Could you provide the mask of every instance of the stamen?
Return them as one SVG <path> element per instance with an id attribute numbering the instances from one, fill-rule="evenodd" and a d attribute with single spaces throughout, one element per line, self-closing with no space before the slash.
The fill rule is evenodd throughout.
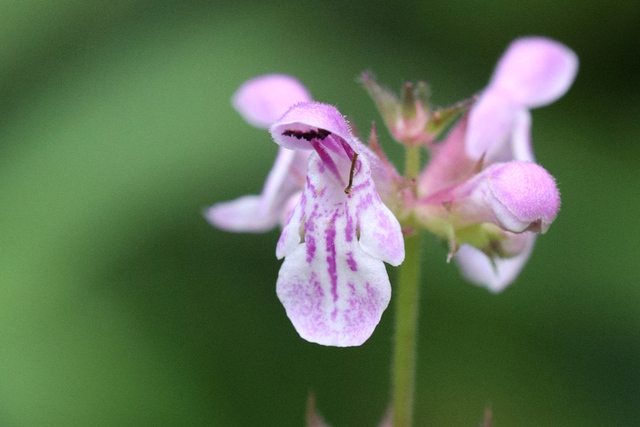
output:
<path id="1" fill-rule="evenodd" d="M 356 162 L 358 155 L 359 154 L 354 152 L 354 153 L 350 170 L 349 180 L 348 185 L 345 189 L 344 192 L 348 195 L 350 195 L 352 190 L 353 179 L 355 168 Z"/>

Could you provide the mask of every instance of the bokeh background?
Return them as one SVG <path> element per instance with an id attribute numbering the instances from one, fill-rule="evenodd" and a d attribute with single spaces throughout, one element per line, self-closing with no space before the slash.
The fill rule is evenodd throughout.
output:
<path id="1" fill-rule="evenodd" d="M 464 282 L 437 240 L 426 239 L 421 300 L 416 412 L 416 426 L 476 426 L 487 406 L 493 409 L 495 426 L 640 426 L 640 72 L 640 6 L 636 0 L 609 2 L 590 0 L 514 2 L 508 0 L 388 1 L 326 1 L 1 0 L 0 5 L 0 426 L 302 426 L 307 392 L 314 390 L 320 410 L 333 426 L 376 426 L 388 403 L 393 320 L 393 301 L 372 338 L 359 349 L 323 348 L 298 338 L 274 292 L 279 263 L 273 254 L 279 231 L 261 235 L 228 234 L 211 228 L 202 217 L 202 209 L 216 202 L 259 191 L 277 150 L 267 133 L 247 126 L 229 105 L 231 94 L 245 79 L 273 71 L 299 76 L 318 100 L 335 104 L 365 135 L 378 113 L 356 80 L 361 70 L 373 70 L 384 84 L 398 89 L 407 80 L 430 82 L 435 105 L 447 105 L 479 91 L 487 82 L 497 59 L 512 39 L 529 34 L 547 35 L 575 49 L 582 65 L 574 87 L 560 102 L 533 112 L 536 157 L 557 179 L 562 193 L 563 209 L 515 285 L 496 296 Z M 381 142 L 396 159 L 400 151 L 381 127 Z"/>

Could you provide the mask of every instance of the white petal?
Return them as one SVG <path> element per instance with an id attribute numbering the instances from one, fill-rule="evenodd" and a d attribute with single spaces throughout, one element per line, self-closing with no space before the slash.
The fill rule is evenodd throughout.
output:
<path id="1" fill-rule="evenodd" d="M 306 207 L 307 196 L 306 196 L 304 191 L 297 204 L 291 213 L 283 228 L 276 247 L 276 256 L 279 260 L 288 255 L 296 249 L 301 241 L 301 226 Z"/>
<path id="2" fill-rule="evenodd" d="M 386 195 L 395 190 L 395 180 L 398 176 L 396 171 L 390 165 L 386 164 L 368 147 L 357 138 L 353 136 L 347 122 L 337 109 L 333 106 L 316 102 L 311 102 L 296 105 L 269 128 L 274 141 L 282 147 L 298 150 L 308 150 L 312 148 L 314 141 L 320 147 L 333 152 L 327 162 L 326 166 L 334 169 L 341 159 L 349 163 L 352 157 L 352 152 L 356 152 L 360 157 L 368 160 L 372 175 L 377 185 L 377 189 Z M 338 150 L 342 151 L 340 156 L 334 156 Z M 341 148 L 347 146 L 347 151 Z"/>
<path id="3" fill-rule="evenodd" d="M 390 210 L 383 204 L 378 195 L 372 178 L 363 172 L 369 168 L 364 166 L 355 179 L 349 202 L 350 209 L 355 209 L 355 214 L 358 219 L 358 226 L 360 233 L 360 245 L 363 250 L 373 257 L 386 262 L 394 266 L 400 265 L 404 260 L 405 255 L 404 246 L 404 240 L 399 222 Z M 367 162 L 364 157 L 361 162 Z"/>
<path id="4" fill-rule="evenodd" d="M 331 252 L 331 242 L 320 240 L 315 247 L 315 256 L 312 262 L 308 263 L 309 241 L 301 244 L 291 253 L 285 259 L 279 273 L 276 290 L 277 294 L 296 330 L 305 340 L 323 345 L 344 347 L 362 345 L 373 332 L 390 300 L 391 287 L 383 263 L 369 256 L 356 245 L 347 253 L 337 248 L 343 245 L 336 241 L 336 253 Z M 335 276 L 332 276 L 331 264 L 335 262 Z M 356 271 L 352 271 L 350 266 L 355 266 Z"/>
<path id="5" fill-rule="evenodd" d="M 341 346 L 359 346 L 371 335 L 390 299 L 391 288 L 383 262 L 372 253 L 398 263 L 405 257 L 400 228 L 394 216 L 387 216 L 387 210 L 377 196 L 366 158 L 358 161 L 350 194 L 346 194 L 342 185 L 338 182 L 316 152 L 310 158 L 307 184 L 302 196 L 282 234 L 278 247 L 278 255 L 286 255 L 277 280 L 277 292 L 295 328 L 304 339 L 324 345 Z M 302 218 L 304 218 L 304 241 L 300 243 L 299 232 Z M 384 228 L 377 234 L 372 228 Z M 358 226 L 360 230 L 360 241 L 358 241 Z"/>
<path id="6" fill-rule="evenodd" d="M 280 219 L 281 226 L 284 228 L 288 222 L 290 217 L 291 217 L 295 208 L 299 204 L 302 194 L 302 190 L 297 192 L 296 192 L 287 199 L 283 210 Z"/>
<path id="7" fill-rule="evenodd" d="M 501 292 L 510 284 L 514 281 L 521 271 L 532 253 L 536 238 L 536 233 L 527 233 L 528 237 L 528 243 L 523 251 L 516 256 L 508 258 L 495 257 L 493 263 L 487 255 L 475 247 L 465 244 L 461 246 L 454 258 L 465 278 L 474 284 L 482 286 L 495 293 Z"/>

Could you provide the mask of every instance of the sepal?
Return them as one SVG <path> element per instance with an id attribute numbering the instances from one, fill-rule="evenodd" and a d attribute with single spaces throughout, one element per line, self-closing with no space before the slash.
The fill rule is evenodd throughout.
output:
<path id="1" fill-rule="evenodd" d="M 404 84 L 402 99 L 398 99 L 394 92 L 380 85 L 370 73 L 363 73 L 360 81 L 376 104 L 389 131 L 395 140 L 409 146 L 425 144 L 430 143 L 432 138 L 425 131 L 430 116 L 428 87 L 425 82 L 420 82 L 415 86 L 409 82 Z"/>

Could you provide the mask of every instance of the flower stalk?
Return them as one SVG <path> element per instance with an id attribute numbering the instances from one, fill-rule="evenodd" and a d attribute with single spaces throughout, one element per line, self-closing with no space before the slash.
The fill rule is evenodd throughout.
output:
<path id="1" fill-rule="evenodd" d="M 418 316 L 420 268 L 420 248 L 421 234 L 417 232 L 405 238 L 405 261 L 399 268 L 398 285 L 396 291 L 397 299 L 393 375 L 393 427 L 408 427 L 412 425 L 415 379 L 416 351 Z"/>
<path id="2" fill-rule="evenodd" d="M 392 399 L 393 405 L 393 427 L 408 427 L 412 425 L 415 382 L 416 349 L 419 301 L 421 230 L 417 229 L 412 234 L 405 237 L 405 262 L 399 267 L 398 284 L 396 291 L 396 317 L 392 387 L 393 393 Z M 407 146 L 405 160 L 405 177 L 410 180 L 415 180 L 420 170 L 420 146 Z"/>

